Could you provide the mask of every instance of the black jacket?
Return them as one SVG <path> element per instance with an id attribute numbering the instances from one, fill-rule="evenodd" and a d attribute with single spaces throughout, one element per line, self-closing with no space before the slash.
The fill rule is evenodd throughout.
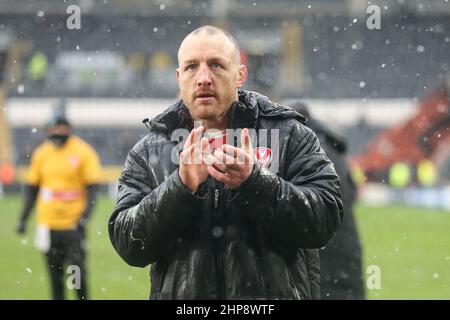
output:
<path id="1" fill-rule="evenodd" d="M 353 204 L 356 198 L 356 187 L 352 179 L 346 160 L 346 143 L 345 139 L 329 129 L 320 122 L 312 118 L 308 117 L 307 126 L 315 132 L 320 142 L 322 147 L 329 158 L 334 164 L 341 181 L 342 197 L 344 208 L 344 216 L 342 226 L 334 236 L 320 252 L 321 282 L 321 291 L 322 299 L 364 299 L 364 287 L 362 269 L 362 251 L 353 211 Z"/>
<path id="2" fill-rule="evenodd" d="M 209 177 L 196 194 L 191 194 L 179 179 L 178 166 L 171 161 L 171 152 L 178 141 L 171 141 L 171 133 L 178 128 L 192 129 L 193 124 L 186 107 L 181 100 L 151 121 L 151 132 L 135 145 L 129 153 L 120 179 L 117 203 L 109 222 L 109 234 L 114 247 L 122 258 L 130 265 L 144 267 L 151 263 L 151 299 L 300 299 L 319 298 L 319 264 L 317 248 L 324 246 L 341 224 L 343 211 L 340 195 L 339 179 L 330 161 L 325 155 L 312 131 L 300 123 L 302 117 L 292 109 L 274 104 L 264 96 L 249 91 L 239 91 L 239 100 L 231 108 L 231 128 L 279 129 L 279 167 L 274 174 L 256 163 L 248 180 L 235 192 Z"/>

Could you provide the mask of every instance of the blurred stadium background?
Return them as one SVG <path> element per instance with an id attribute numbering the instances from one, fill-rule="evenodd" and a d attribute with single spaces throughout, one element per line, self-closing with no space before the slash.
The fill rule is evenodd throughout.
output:
<path id="1" fill-rule="evenodd" d="M 359 185 L 360 201 L 356 207 L 357 221 L 363 242 L 364 266 L 379 265 L 382 273 L 381 289 L 367 290 L 368 298 L 427 298 L 450 299 L 450 291 L 450 131 L 449 75 L 450 59 L 450 2 L 446 0 L 392 0 L 388 1 L 334 0 L 186 0 L 83 0 L 79 1 L 25 0 L 0 0 L 0 202 L 1 236 L 0 299 L 45 299 L 49 297 L 43 259 L 32 247 L 32 233 L 22 240 L 13 233 L 20 208 L 19 191 L 33 148 L 44 139 L 43 127 L 55 106 L 63 101 L 76 133 L 93 145 L 99 153 L 104 167 L 104 195 L 99 201 L 90 230 L 90 258 L 93 299 L 122 298 L 146 299 L 148 295 L 147 271 L 126 266 L 114 252 L 107 237 L 106 222 L 112 207 L 116 181 L 128 151 L 146 132 L 142 119 L 156 115 L 174 101 L 178 93 L 175 72 L 178 45 L 185 35 L 200 25 L 213 24 L 225 27 L 235 34 L 241 46 L 241 56 L 249 69 L 249 79 L 245 88 L 262 92 L 274 100 L 288 104 L 299 99 L 307 103 L 313 116 L 324 121 L 348 140 L 349 161 Z M 366 25 L 368 5 L 377 5 L 381 12 L 381 29 L 371 30 Z M 66 24 L 70 4 L 81 8 L 81 29 L 69 30 Z"/>

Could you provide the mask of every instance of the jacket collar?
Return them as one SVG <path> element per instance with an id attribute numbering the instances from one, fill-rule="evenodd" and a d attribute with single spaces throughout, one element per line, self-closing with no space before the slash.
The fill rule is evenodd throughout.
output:
<path id="1" fill-rule="evenodd" d="M 305 118 L 291 108 L 274 103 L 265 96 L 255 92 L 243 90 L 239 90 L 238 95 L 239 101 L 233 102 L 230 109 L 231 115 L 230 119 L 231 123 L 230 127 L 233 129 L 244 128 L 256 128 L 259 118 L 268 118 L 281 119 L 294 118 L 301 122 L 305 123 Z M 156 117 L 148 121 L 150 126 L 150 130 L 160 131 L 169 133 L 176 129 L 181 128 L 192 130 L 193 126 L 193 122 L 188 109 L 182 100 L 179 100 Z"/>

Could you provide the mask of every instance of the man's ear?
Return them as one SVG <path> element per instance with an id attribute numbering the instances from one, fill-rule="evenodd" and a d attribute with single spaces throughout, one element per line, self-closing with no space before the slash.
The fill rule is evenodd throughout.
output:
<path id="1" fill-rule="evenodd" d="M 237 83 L 238 87 L 240 87 L 244 85 L 247 79 L 248 71 L 246 65 L 241 64 L 239 68 L 239 74 Z"/>
<path id="2" fill-rule="evenodd" d="M 176 77 L 178 84 L 179 82 L 180 72 L 180 68 L 177 68 L 176 71 Z"/>

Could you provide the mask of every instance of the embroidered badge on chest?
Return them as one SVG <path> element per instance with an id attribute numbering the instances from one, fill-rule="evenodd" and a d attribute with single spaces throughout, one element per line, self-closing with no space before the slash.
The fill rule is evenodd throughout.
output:
<path id="1" fill-rule="evenodd" d="M 269 148 L 263 147 L 259 147 L 254 150 L 254 155 L 255 153 L 256 160 L 262 167 L 267 168 L 270 164 L 272 160 L 272 150 Z"/>
<path id="2" fill-rule="evenodd" d="M 69 162 L 72 167 L 77 167 L 79 165 L 80 161 L 79 157 L 75 155 L 71 155 Z"/>

